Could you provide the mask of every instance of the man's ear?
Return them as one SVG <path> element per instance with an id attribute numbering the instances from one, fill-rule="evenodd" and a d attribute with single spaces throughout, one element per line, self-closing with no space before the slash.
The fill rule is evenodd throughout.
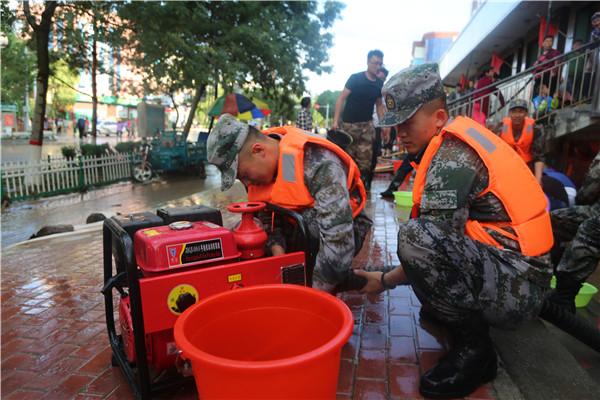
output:
<path id="1" fill-rule="evenodd" d="M 263 143 L 258 142 L 251 145 L 251 154 L 256 155 L 264 155 L 266 150 L 266 149 Z"/>
<path id="2" fill-rule="evenodd" d="M 439 108 L 434 112 L 436 128 L 440 129 L 444 127 L 449 118 L 448 112 L 443 108 Z"/>

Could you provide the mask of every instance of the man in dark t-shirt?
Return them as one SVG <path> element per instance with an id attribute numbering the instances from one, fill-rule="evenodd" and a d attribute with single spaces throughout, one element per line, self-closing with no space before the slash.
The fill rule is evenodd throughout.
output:
<path id="1" fill-rule="evenodd" d="M 363 182 L 368 184 L 372 170 L 371 162 L 373 149 L 372 145 L 375 131 L 372 121 L 373 105 L 377 104 L 377 114 L 382 117 L 384 111 L 381 96 L 381 89 L 383 85 L 383 81 L 377 78 L 377 73 L 383 64 L 383 53 L 378 50 L 373 50 L 368 53 L 368 70 L 351 75 L 336 103 L 333 125 L 333 129 L 341 129 L 352 136 L 353 142 L 347 149 L 348 154 L 352 157 L 360 169 Z M 385 138 L 388 133 L 387 127 L 382 133 Z"/>

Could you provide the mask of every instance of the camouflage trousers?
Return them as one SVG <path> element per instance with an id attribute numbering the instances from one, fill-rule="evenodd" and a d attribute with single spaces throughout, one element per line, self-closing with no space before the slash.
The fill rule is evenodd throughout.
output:
<path id="1" fill-rule="evenodd" d="M 571 273 L 573 278 L 582 283 L 596 270 L 600 256 L 600 203 L 590 206 L 577 206 L 554 210 L 551 215 L 555 244 L 552 252 L 554 265 L 557 271 Z"/>
<path id="2" fill-rule="evenodd" d="M 351 136 L 353 140 L 352 144 L 347 148 L 347 152 L 356 163 L 361 173 L 363 181 L 370 176 L 372 169 L 373 142 L 375 135 L 375 129 L 371 120 L 366 122 L 348 123 L 342 123 L 340 128 Z"/>
<path id="3" fill-rule="evenodd" d="M 316 255 L 319 251 L 323 251 L 331 258 L 340 259 L 339 251 L 335 251 L 335 243 L 328 243 L 325 249 L 320 249 L 320 240 L 319 225 L 314 213 L 310 212 L 302 215 L 307 225 L 309 238 L 309 245 L 313 254 Z M 344 267 L 342 263 L 334 263 L 327 266 L 315 266 L 313 273 L 314 278 L 328 283 L 337 284 L 341 282 L 350 272 L 349 266 Z M 372 226 L 372 221 L 363 210 L 356 217 L 353 222 L 354 252 L 352 256 L 356 256 L 361 250 L 367 235 L 370 231 Z"/>
<path id="4" fill-rule="evenodd" d="M 532 267 L 521 254 L 487 245 L 472 239 L 441 223 L 421 218 L 411 220 L 400 225 L 398 236 L 398 256 L 410 283 L 418 298 L 440 320 L 450 323 L 462 321 L 474 315 L 481 315 L 489 324 L 502 327 L 512 327 L 526 320 L 535 318 L 539 314 L 550 280 L 550 266 L 546 267 L 547 273 L 536 272 L 540 276 L 534 276 Z"/>

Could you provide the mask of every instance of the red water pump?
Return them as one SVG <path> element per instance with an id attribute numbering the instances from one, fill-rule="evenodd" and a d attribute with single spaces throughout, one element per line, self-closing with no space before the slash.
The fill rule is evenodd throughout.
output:
<path id="1" fill-rule="evenodd" d="M 138 398 L 148 398 L 154 390 L 176 382 L 162 382 L 159 386 L 151 382 L 151 375 L 175 366 L 178 352 L 173 337 L 173 326 L 178 316 L 190 306 L 210 295 L 244 286 L 273 283 L 285 283 L 306 284 L 306 255 L 302 249 L 278 256 L 264 257 L 267 234 L 254 214 L 265 209 L 287 221 L 300 230 L 305 243 L 305 226 L 298 215 L 264 203 L 232 203 L 227 210 L 242 214 L 241 223 L 232 231 L 223 227 L 220 211 L 203 206 L 158 210 L 157 214 L 141 213 L 126 217 L 114 217 L 104 222 L 104 264 L 105 284 L 103 289 L 110 343 L 113 351 L 113 364 L 120 366 Z M 118 322 L 120 334 L 116 331 L 113 307 L 113 295 L 115 290 L 119 292 Z M 113 275 L 113 258 L 117 273 Z"/>

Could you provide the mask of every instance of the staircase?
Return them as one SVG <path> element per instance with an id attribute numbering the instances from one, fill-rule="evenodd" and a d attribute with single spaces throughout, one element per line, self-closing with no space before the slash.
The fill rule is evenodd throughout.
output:
<path id="1" fill-rule="evenodd" d="M 502 119 L 508 115 L 508 105 L 512 99 L 525 99 L 530 105 L 530 115 L 539 123 L 545 125 L 550 135 L 550 139 L 577 133 L 590 134 L 596 139 L 600 138 L 600 60 L 599 52 L 600 42 L 592 42 L 578 49 L 529 68 L 519 73 L 495 82 L 491 85 L 479 89 L 448 102 L 449 116 L 465 115 L 475 119 L 484 120 L 488 128 L 493 130 L 501 125 Z"/>

